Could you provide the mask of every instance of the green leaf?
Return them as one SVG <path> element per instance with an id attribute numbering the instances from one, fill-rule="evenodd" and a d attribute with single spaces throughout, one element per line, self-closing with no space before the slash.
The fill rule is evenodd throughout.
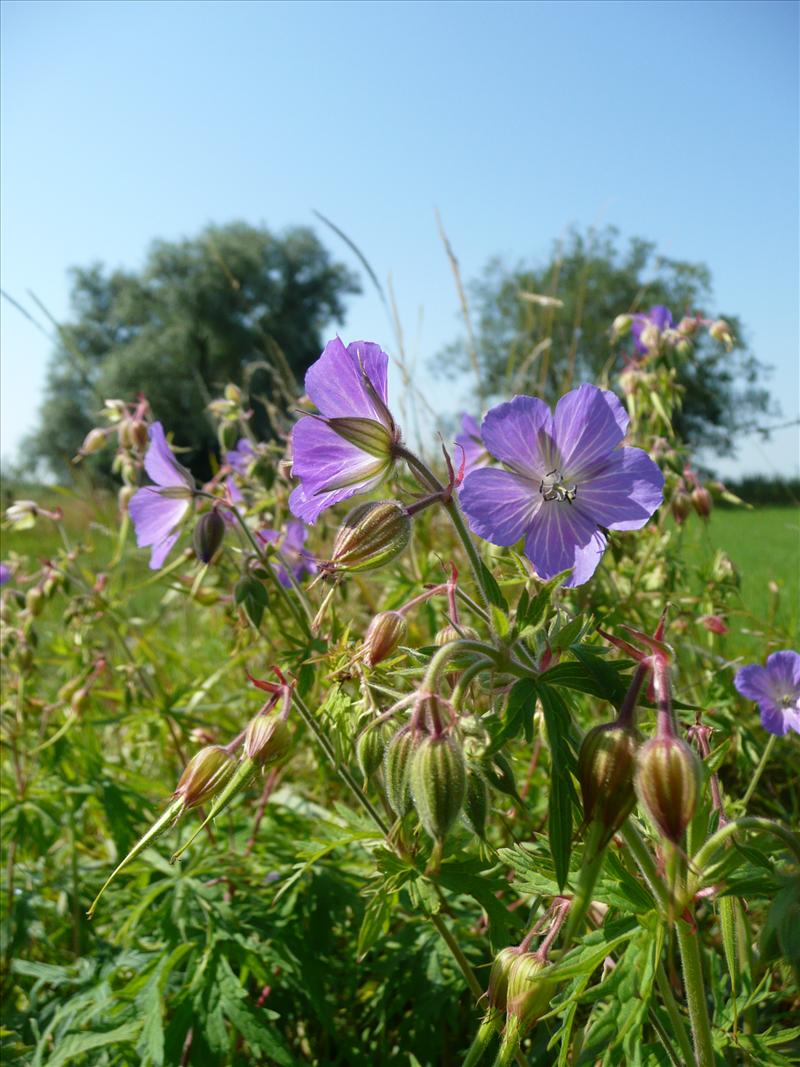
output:
<path id="1" fill-rule="evenodd" d="M 96 1050 L 110 1046 L 116 1046 L 134 1040 L 140 1029 L 140 1021 L 134 1021 L 119 1026 L 113 1029 L 100 1033 L 95 1032 L 76 1034 L 68 1034 L 59 1038 L 58 1045 L 53 1054 L 47 1061 L 47 1067 L 60 1067 L 75 1058 Z"/>
<path id="2" fill-rule="evenodd" d="M 247 576 L 240 579 L 236 584 L 234 591 L 234 601 L 237 607 L 241 607 L 254 628 L 258 630 L 265 610 L 269 603 L 266 587 L 254 577 Z"/>
<path id="3" fill-rule="evenodd" d="M 359 962 L 364 958 L 374 944 L 386 931 L 397 900 L 394 895 L 381 888 L 371 898 L 365 910 L 358 936 L 356 951 L 356 958 Z"/>
<path id="4" fill-rule="evenodd" d="M 577 800 L 570 772 L 574 770 L 575 759 L 569 747 L 568 738 L 572 728 L 569 712 L 561 696 L 546 686 L 539 686 L 539 694 L 545 718 L 551 757 L 551 781 L 548 811 L 548 834 L 559 890 L 563 890 L 568 877 L 573 823 L 572 810 Z"/>
<path id="5" fill-rule="evenodd" d="M 548 608 L 552 603 L 553 594 L 570 572 L 566 570 L 557 575 L 542 585 L 534 597 L 529 600 L 526 590 L 521 597 L 517 609 L 517 625 L 520 630 L 535 632 L 543 622 Z"/>
<path id="6" fill-rule="evenodd" d="M 502 593 L 498 584 L 493 575 L 482 560 L 479 560 L 480 564 L 482 578 L 488 599 L 491 605 L 497 608 L 506 615 L 508 614 L 508 605 Z"/>
<path id="7" fill-rule="evenodd" d="M 599 929 L 594 931 L 584 938 L 581 945 L 566 955 L 548 971 L 548 976 L 558 981 L 592 973 L 612 951 L 638 933 L 641 929 L 638 920 L 634 918 L 626 918 L 609 922 Z"/>

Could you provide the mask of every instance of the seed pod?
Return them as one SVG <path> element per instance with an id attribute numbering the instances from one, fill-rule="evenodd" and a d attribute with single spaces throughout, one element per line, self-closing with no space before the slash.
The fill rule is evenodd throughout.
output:
<path id="1" fill-rule="evenodd" d="M 173 795 L 184 799 L 184 808 L 188 810 L 199 805 L 216 792 L 228 779 L 236 767 L 236 759 L 220 745 L 212 745 L 203 748 L 193 756 L 182 773 Z"/>
<path id="2" fill-rule="evenodd" d="M 411 765 L 410 780 L 411 793 L 421 824 L 432 839 L 442 843 L 464 806 L 466 791 L 466 770 L 462 752 L 450 733 L 437 736 L 424 736 L 417 749 Z"/>
<path id="3" fill-rule="evenodd" d="M 694 814 L 701 786 L 701 764 L 696 754 L 684 740 L 673 737 L 656 737 L 647 742 L 638 752 L 635 786 L 639 799 L 651 819 L 663 836 L 677 844 Z"/>
<path id="4" fill-rule="evenodd" d="M 708 489 L 702 486 L 698 486 L 693 489 L 691 496 L 691 502 L 696 512 L 701 518 L 708 519 L 713 509 L 713 500 Z"/>
<path id="5" fill-rule="evenodd" d="M 288 751 L 291 745 L 291 732 L 286 721 L 277 715 L 259 714 L 250 721 L 246 731 L 244 745 L 246 756 L 262 766 L 279 761 Z"/>
<path id="6" fill-rule="evenodd" d="M 385 611 L 374 616 L 369 625 L 364 638 L 364 660 L 372 667 L 390 656 L 404 639 L 407 633 L 408 625 L 406 619 L 399 611 Z"/>
<path id="7" fill-rule="evenodd" d="M 543 973 L 547 971 L 547 965 L 534 953 L 525 952 L 519 955 L 511 964 L 508 978 L 507 995 L 507 1010 L 509 1017 L 514 1019 L 519 1031 L 519 1036 L 523 1036 L 547 1010 L 554 988 L 554 983 L 546 978 Z"/>
<path id="8" fill-rule="evenodd" d="M 196 556 L 204 564 L 209 564 L 216 554 L 223 540 L 225 532 L 225 523 L 217 508 L 213 507 L 210 511 L 202 515 L 196 523 L 193 534 L 193 544 Z"/>
<path id="9" fill-rule="evenodd" d="M 640 743 L 640 737 L 635 729 L 612 722 L 597 726 L 588 732 L 581 745 L 578 760 L 578 777 L 581 787 L 584 815 L 586 822 L 594 820 L 602 824 L 606 829 L 604 844 L 621 828 L 636 803 L 634 776 L 636 765 L 636 753 Z"/>
<path id="10" fill-rule="evenodd" d="M 474 628 L 467 626 L 456 628 L 452 623 L 448 623 L 437 632 L 434 639 L 436 645 L 440 647 L 457 640 L 477 640 L 480 636 Z"/>
<path id="11" fill-rule="evenodd" d="M 390 807 L 398 817 L 402 817 L 410 811 L 412 806 L 412 798 L 409 784 L 412 758 L 424 734 L 408 725 L 403 727 L 392 737 L 386 749 L 384 764 L 384 779 L 387 798 Z"/>
<path id="12" fill-rule="evenodd" d="M 130 430 L 133 444 L 140 452 L 145 450 L 149 442 L 149 434 L 147 425 L 142 419 L 133 419 Z"/>
<path id="13" fill-rule="evenodd" d="M 485 837 L 485 828 L 489 807 L 489 793 L 487 784 L 481 774 L 473 769 L 468 769 L 467 776 L 463 815 L 465 822 L 482 841 Z"/>
<path id="14" fill-rule="evenodd" d="M 386 736 L 382 727 L 368 727 L 358 735 L 355 745 L 356 758 L 365 780 L 369 779 L 377 772 L 383 760 L 386 748 Z"/>
<path id="15" fill-rule="evenodd" d="M 345 519 L 335 538 L 331 560 L 328 567 L 331 572 L 359 572 L 377 568 L 396 558 L 405 548 L 410 540 L 411 528 L 411 519 L 405 507 L 396 501 L 381 501 L 362 504 L 353 509 Z"/>

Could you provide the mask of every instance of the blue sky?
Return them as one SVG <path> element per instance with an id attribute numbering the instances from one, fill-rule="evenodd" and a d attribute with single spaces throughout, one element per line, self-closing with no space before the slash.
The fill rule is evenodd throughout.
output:
<path id="1" fill-rule="evenodd" d="M 6 2 L 2 6 L 2 285 L 32 311 L 31 289 L 58 319 L 68 316 L 68 266 L 101 260 L 113 266 L 138 267 L 151 240 L 195 235 L 206 223 L 242 219 L 274 228 L 313 223 L 317 207 L 358 241 L 382 278 L 391 273 L 410 349 L 418 358 L 416 383 L 445 411 L 459 406 L 458 389 L 432 381 L 425 364 L 459 329 L 458 302 L 434 221 L 438 207 L 467 279 L 476 276 L 490 256 L 542 259 L 568 226 L 616 224 L 624 234 L 649 237 L 668 255 L 709 263 L 718 307 L 741 315 L 757 356 L 776 368 L 769 384 L 787 421 L 800 411 L 798 371 L 798 5 L 784 2 L 462 3 L 313 3 Z M 6 302 L 2 308 L 2 454 L 9 459 L 34 425 L 50 344 Z M 719 465 L 722 473 L 796 471 L 800 439 L 796 428 L 777 433 L 770 444 L 745 438 L 738 463 Z M 344 339 L 371 338 L 391 346 L 391 331 L 378 298 L 366 285 L 341 330 Z M 320 234 L 337 255 L 356 266 L 332 235 Z"/>

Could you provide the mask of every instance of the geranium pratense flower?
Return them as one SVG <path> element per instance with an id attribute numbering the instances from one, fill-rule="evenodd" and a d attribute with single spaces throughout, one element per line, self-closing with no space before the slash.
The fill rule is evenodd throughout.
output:
<path id="1" fill-rule="evenodd" d="M 301 522 L 289 519 L 283 532 L 267 528 L 258 531 L 258 537 L 266 543 L 275 544 L 280 552 L 282 562 L 277 562 L 274 568 L 279 581 L 287 588 L 292 585 L 284 563 L 290 568 L 295 580 L 300 581 L 303 577 L 316 573 L 317 565 L 313 556 L 304 546 L 308 533 L 307 527 Z"/>
<path id="2" fill-rule="evenodd" d="M 800 733 L 800 653 L 786 650 L 773 653 L 768 657 L 765 666 L 754 664 L 740 668 L 734 679 L 734 685 L 742 696 L 757 703 L 759 707 L 762 725 L 769 732 L 778 735 L 785 735 L 790 729 Z"/>
<path id="3" fill-rule="evenodd" d="M 455 438 L 455 443 L 463 449 L 464 466 L 465 474 L 473 470 L 487 465 L 492 460 L 481 437 L 480 428 L 476 419 L 468 413 L 464 412 L 461 419 L 461 432 Z M 460 465 L 456 455 L 456 466 Z"/>
<path id="4" fill-rule="evenodd" d="M 145 470 L 155 484 L 140 488 L 129 501 L 129 513 L 133 522 L 139 547 L 151 546 L 150 569 L 159 569 L 178 538 L 180 523 L 191 504 L 195 486 L 191 473 L 177 461 L 168 444 L 161 423 L 156 421 L 149 429 L 150 442 L 144 460 Z"/>
<path id="5" fill-rule="evenodd" d="M 658 350 L 662 335 L 665 331 L 673 327 L 673 317 L 668 308 L 662 305 L 656 305 L 650 309 L 648 313 L 641 313 L 633 315 L 631 331 L 634 341 L 635 352 L 639 355 L 645 355 L 649 352 Z"/>
<path id="6" fill-rule="evenodd" d="M 642 527 L 661 503 L 664 478 L 657 465 L 643 450 L 631 447 L 618 448 L 627 430 L 628 417 L 615 394 L 591 385 L 583 385 L 560 398 L 554 415 L 541 399 L 521 395 L 488 411 L 481 428 L 486 448 L 509 469 L 487 468 L 472 471 L 464 481 L 459 499 L 474 532 L 494 544 L 508 546 L 525 537 L 525 551 L 540 577 L 546 580 L 571 567 L 570 587 L 585 583 L 594 572 L 606 547 L 606 536 L 600 527 L 615 530 L 635 530 Z"/>
<path id="7" fill-rule="evenodd" d="M 338 337 L 328 343 L 319 359 L 309 369 L 305 378 L 306 393 L 319 410 L 320 415 L 306 415 L 299 420 L 292 432 L 292 473 L 301 483 L 291 494 L 289 503 L 293 514 L 309 523 L 314 522 L 323 510 L 354 495 L 374 489 L 388 473 L 393 464 L 401 436 L 387 407 L 387 379 L 388 357 L 376 343 L 354 342 L 346 347 Z"/>

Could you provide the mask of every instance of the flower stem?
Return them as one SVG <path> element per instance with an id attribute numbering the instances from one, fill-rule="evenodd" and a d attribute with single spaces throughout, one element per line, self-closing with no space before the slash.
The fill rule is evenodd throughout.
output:
<path id="1" fill-rule="evenodd" d="M 670 1020 L 673 1032 L 682 1053 L 686 1067 L 690 1067 L 695 1059 L 690 1038 L 685 1025 L 684 1019 L 677 1004 L 662 964 L 659 960 L 656 970 L 656 980 L 661 997 Z"/>
<path id="2" fill-rule="evenodd" d="M 605 848 L 599 848 L 605 831 L 604 827 L 599 822 L 592 820 L 586 839 L 583 862 L 580 869 L 564 935 L 563 948 L 568 949 L 586 915 L 592 901 L 592 895 L 605 859 Z"/>
<path id="3" fill-rule="evenodd" d="M 776 741 L 777 735 L 771 734 L 764 748 L 762 755 L 747 789 L 742 801 L 743 807 L 746 809 L 758 784 L 763 771 L 769 759 Z"/>
<path id="4" fill-rule="evenodd" d="M 620 834 L 639 868 L 647 884 L 664 913 L 668 915 L 671 905 L 670 895 L 656 867 L 655 861 L 636 827 L 635 827 L 630 818 L 621 829 Z"/>
<path id="5" fill-rule="evenodd" d="M 744 816 L 726 823 L 715 832 L 692 859 L 692 864 L 700 873 L 698 884 L 702 877 L 703 868 L 711 859 L 714 853 L 726 839 L 740 830 L 752 829 L 770 833 L 779 838 L 793 853 L 796 859 L 800 860 L 800 838 L 788 829 L 770 819 L 754 816 Z"/>
<path id="6" fill-rule="evenodd" d="M 701 959 L 697 935 L 683 919 L 678 919 L 675 925 L 682 964 L 687 1002 L 697 1067 L 714 1067 L 715 1062 L 711 1030 L 706 1001 Z"/>

